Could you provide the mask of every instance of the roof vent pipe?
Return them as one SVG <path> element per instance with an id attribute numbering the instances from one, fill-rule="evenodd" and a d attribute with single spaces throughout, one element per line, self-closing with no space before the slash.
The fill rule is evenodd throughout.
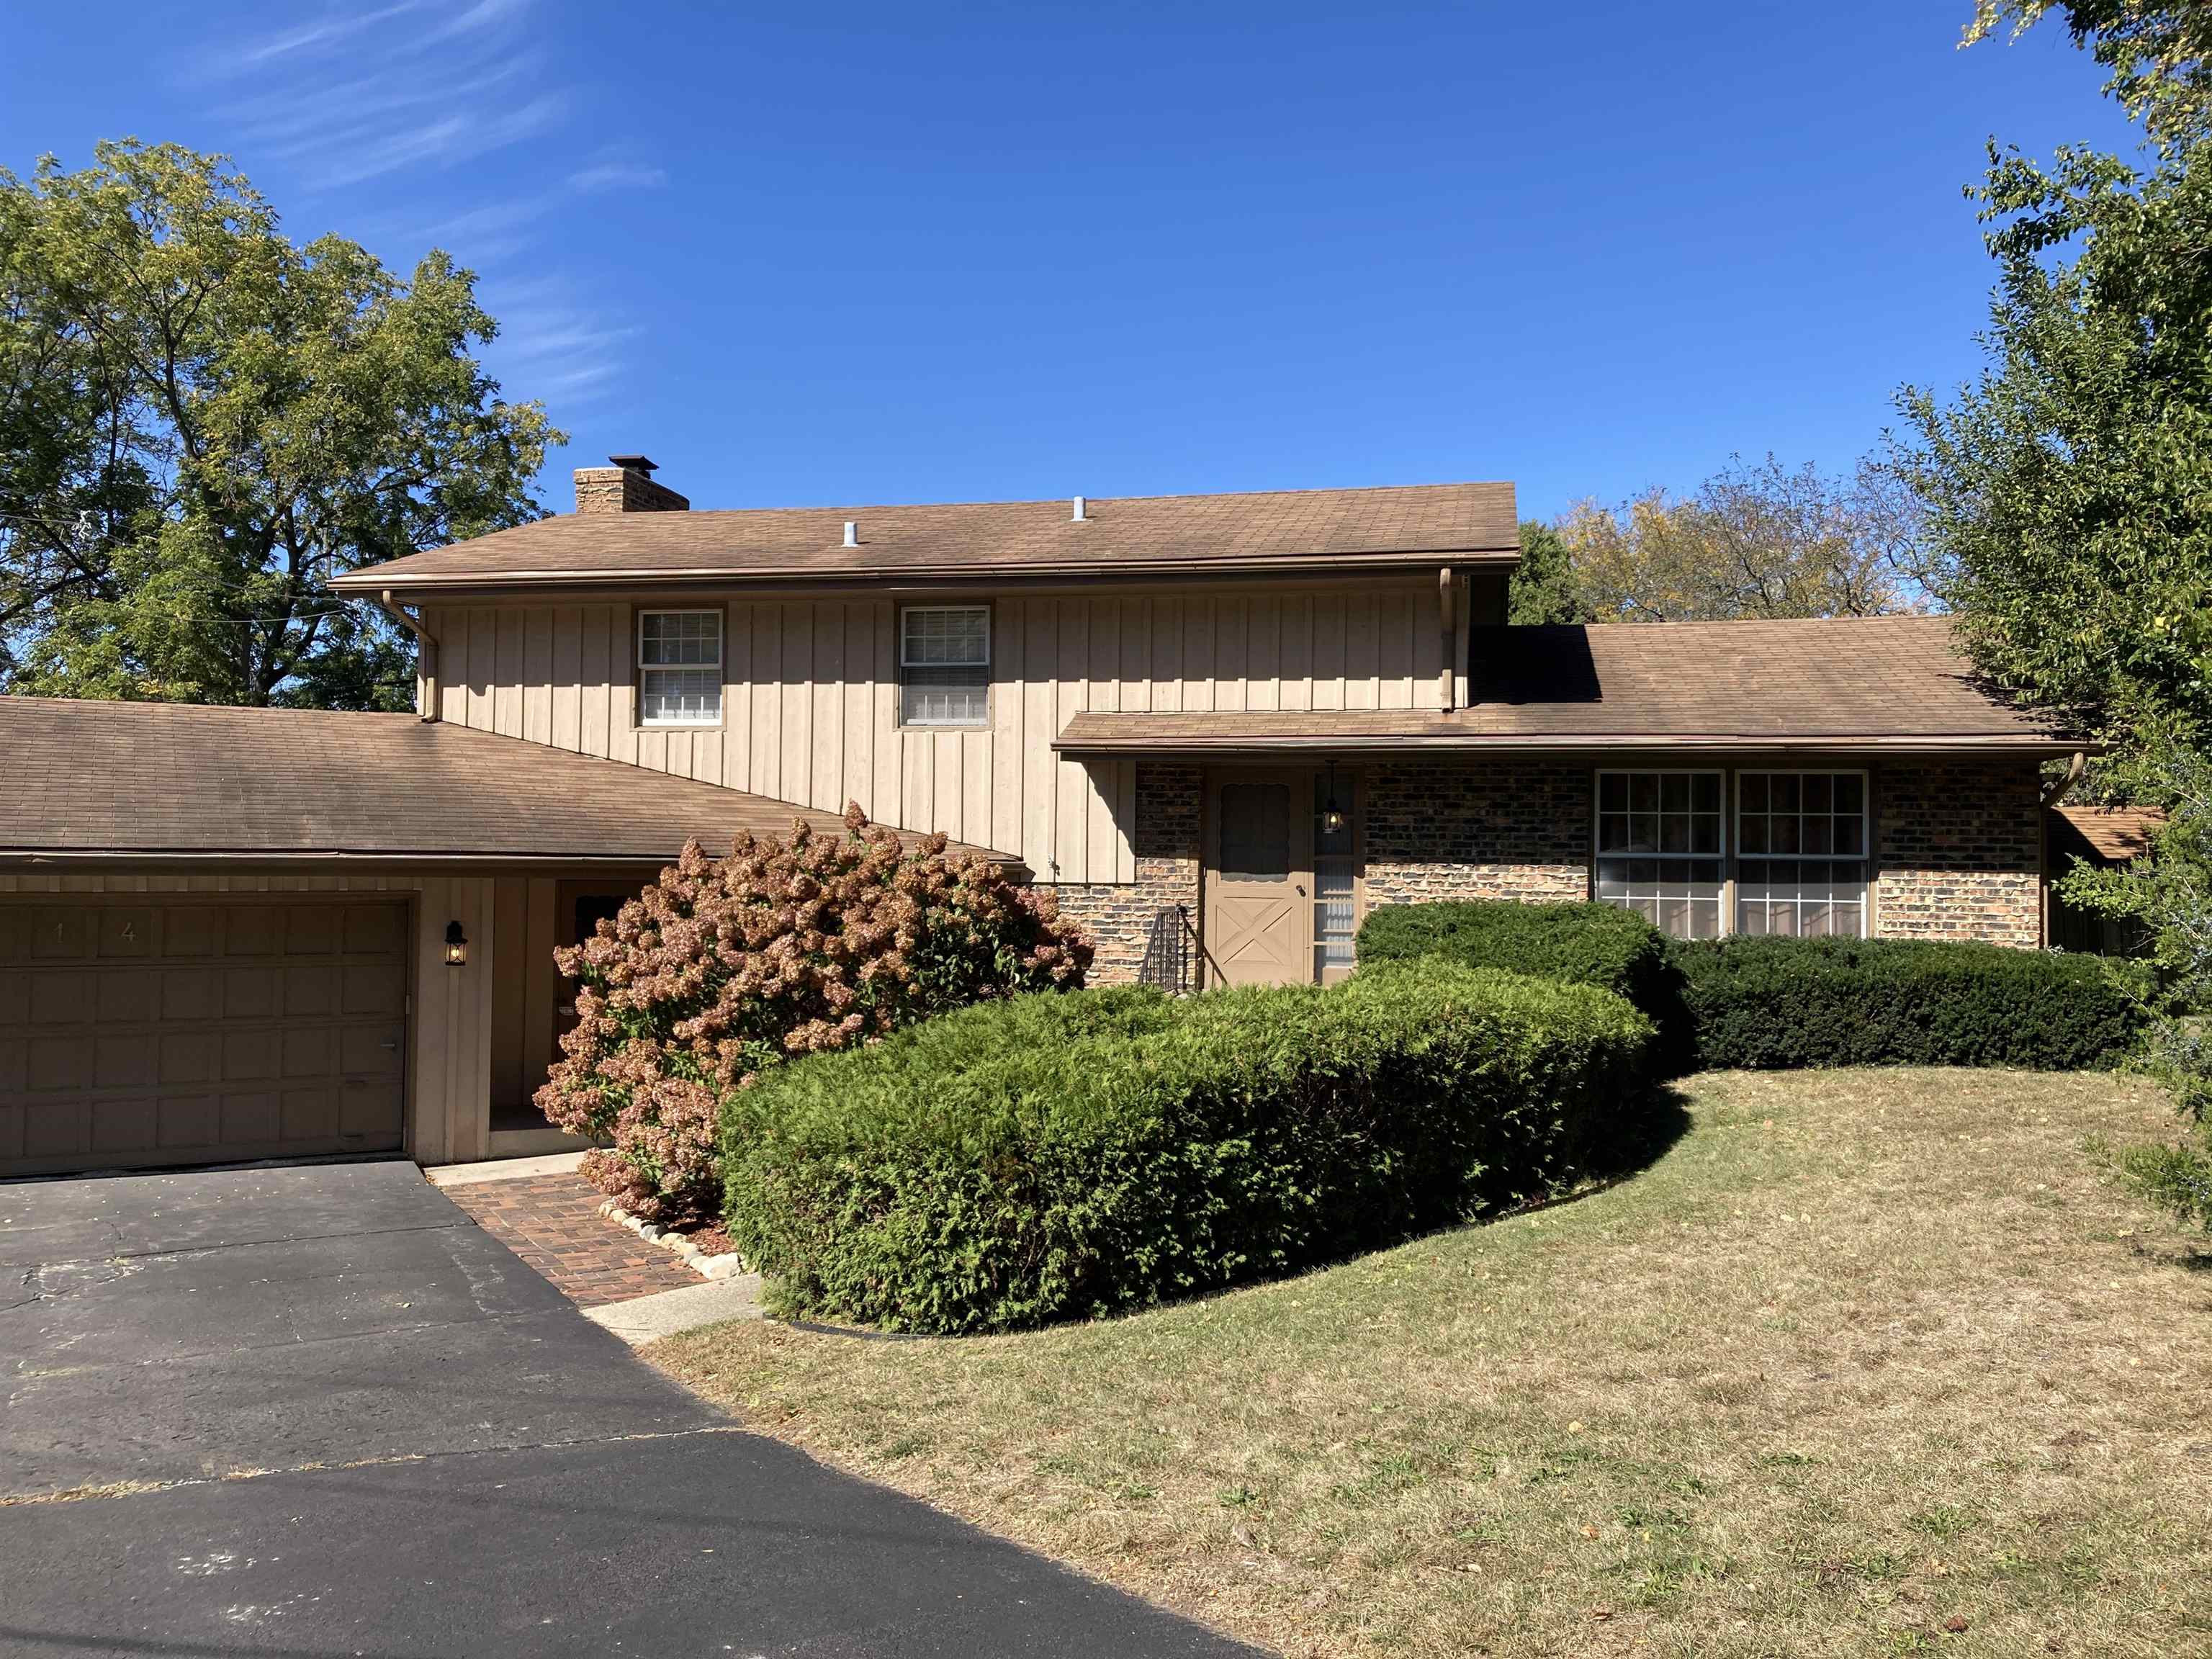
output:
<path id="1" fill-rule="evenodd" d="M 1086 500 L 1085 496 L 1079 495 L 1073 497 L 1072 508 L 1072 521 L 1080 522 L 1087 520 Z"/>
<path id="2" fill-rule="evenodd" d="M 855 548 L 859 546 L 858 535 L 858 520 L 848 520 L 844 522 L 843 537 L 843 546 L 849 548 Z"/>

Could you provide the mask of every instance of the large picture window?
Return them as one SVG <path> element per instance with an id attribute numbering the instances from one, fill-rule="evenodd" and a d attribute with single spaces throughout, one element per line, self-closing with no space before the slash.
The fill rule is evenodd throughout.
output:
<path id="1" fill-rule="evenodd" d="M 1600 772 L 1596 835 L 1596 885 L 1599 900 L 1638 912 L 1671 936 L 1711 939 L 1722 933 L 1724 843 L 1723 775 L 1718 771 Z"/>
<path id="2" fill-rule="evenodd" d="M 990 612 L 987 606 L 907 607 L 901 613 L 900 677 L 902 722 L 909 726 L 982 726 L 989 722 Z"/>
<path id="3" fill-rule="evenodd" d="M 1866 933 L 1868 874 L 1867 781 L 1863 773 L 1838 771 L 1746 772 L 1739 774 L 1737 931 L 1748 934 L 1863 937 Z"/>
<path id="4" fill-rule="evenodd" d="M 640 724 L 646 726 L 717 725 L 722 714 L 723 614 L 719 611 L 641 611 L 638 617 L 638 645 Z"/>

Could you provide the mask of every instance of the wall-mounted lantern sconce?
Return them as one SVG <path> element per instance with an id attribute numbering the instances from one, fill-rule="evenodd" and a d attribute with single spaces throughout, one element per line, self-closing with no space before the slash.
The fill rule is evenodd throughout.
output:
<path id="1" fill-rule="evenodd" d="M 1339 802 L 1336 788 L 1336 772 L 1334 761 L 1331 759 L 1328 763 L 1327 784 L 1322 818 L 1322 829 L 1326 834 L 1333 836 L 1342 832 L 1346 825 L 1346 817 Z"/>
<path id="2" fill-rule="evenodd" d="M 465 964 L 467 958 L 467 940 L 461 923 L 458 920 L 449 921 L 445 934 L 445 962 L 448 967 L 458 967 Z"/>

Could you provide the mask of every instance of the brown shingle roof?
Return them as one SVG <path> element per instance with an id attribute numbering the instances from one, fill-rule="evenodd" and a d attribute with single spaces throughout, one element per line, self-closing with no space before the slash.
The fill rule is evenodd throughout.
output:
<path id="1" fill-rule="evenodd" d="M 2151 836 L 2166 823 L 2166 812 L 2156 807 L 2123 807 L 2067 803 L 2052 809 L 2060 823 L 2054 827 L 2054 867 L 2063 867 L 2066 859 L 2057 854 L 2075 854 L 2112 864 L 2124 864 L 2150 851 Z"/>
<path id="2" fill-rule="evenodd" d="M 1943 748 L 2074 746 L 2047 719 L 2012 707 L 1977 684 L 1943 617 L 1899 617 L 1474 629 L 1470 708 L 1449 713 L 1416 710 L 1076 714 L 1055 743 L 1065 752 L 1107 752 L 1161 748 L 1226 751 L 1300 747 L 1590 747 L 1627 744 L 1743 746 L 1764 744 Z"/>
<path id="3" fill-rule="evenodd" d="M 352 592 L 413 591 L 459 586 L 672 580 L 817 580 L 1143 573 L 1155 570 L 1291 568 L 1352 563 L 1425 562 L 1446 553 L 1462 563 L 1518 559 L 1514 486 L 1505 482 L 1426 486 L 1090 500 L 1085 522 L 1073 521 L 1068 499 L 1024 502 L 560 515 L 340 576 L 333 585 Z M 845 521 L 858 522 L 858 547 L 842 545 Z"/>
<path id="4" fill-rule="evenodd" d="M 5 789 L 0 789 L 0 859 L 58 854 L 323 856 L 509 860 L 657 862 L 672 859 L 690 836 L 718 853 L 740 831 L 785 835 L 796 817 L 830 829 L 836 818 L 760 796 L 410 715 L 0 697 L 0 756 L 5 756 Z"/>

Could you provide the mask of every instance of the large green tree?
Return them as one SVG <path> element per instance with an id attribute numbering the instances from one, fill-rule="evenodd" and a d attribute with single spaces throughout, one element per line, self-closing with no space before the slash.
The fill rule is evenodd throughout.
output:
<path id="1" fill-rule="evenodd" d="M 295 246 L 266 203 L 221 157 L 130 141 L 100 145 L 94 167 L 70 173 L 48 156 L 27 180 L 0 168 L 0 689 L 18 693 L 354 708 L 405 706 L 410 643 L 385 619 L 329 595 L 331 574 L 539 516 L 529 486 L 555 434 L 538 404 L 505 403 L 472 354 L 496 329 L 475 297 L 473 275 L 434 251 L 403 281 L 355 242 L 332 234 Z"/>
<path id="2" fill-rule="evenodd" d="M 1508 580 L 1507 620 L 1510 624 L 1524 626 L 1587 623 L 1591 617 L 1581 594 L 1566 542 L 1554 526 L 1542 520 L 1522 520 L 1519 528 L 1521 561 Z"/>

